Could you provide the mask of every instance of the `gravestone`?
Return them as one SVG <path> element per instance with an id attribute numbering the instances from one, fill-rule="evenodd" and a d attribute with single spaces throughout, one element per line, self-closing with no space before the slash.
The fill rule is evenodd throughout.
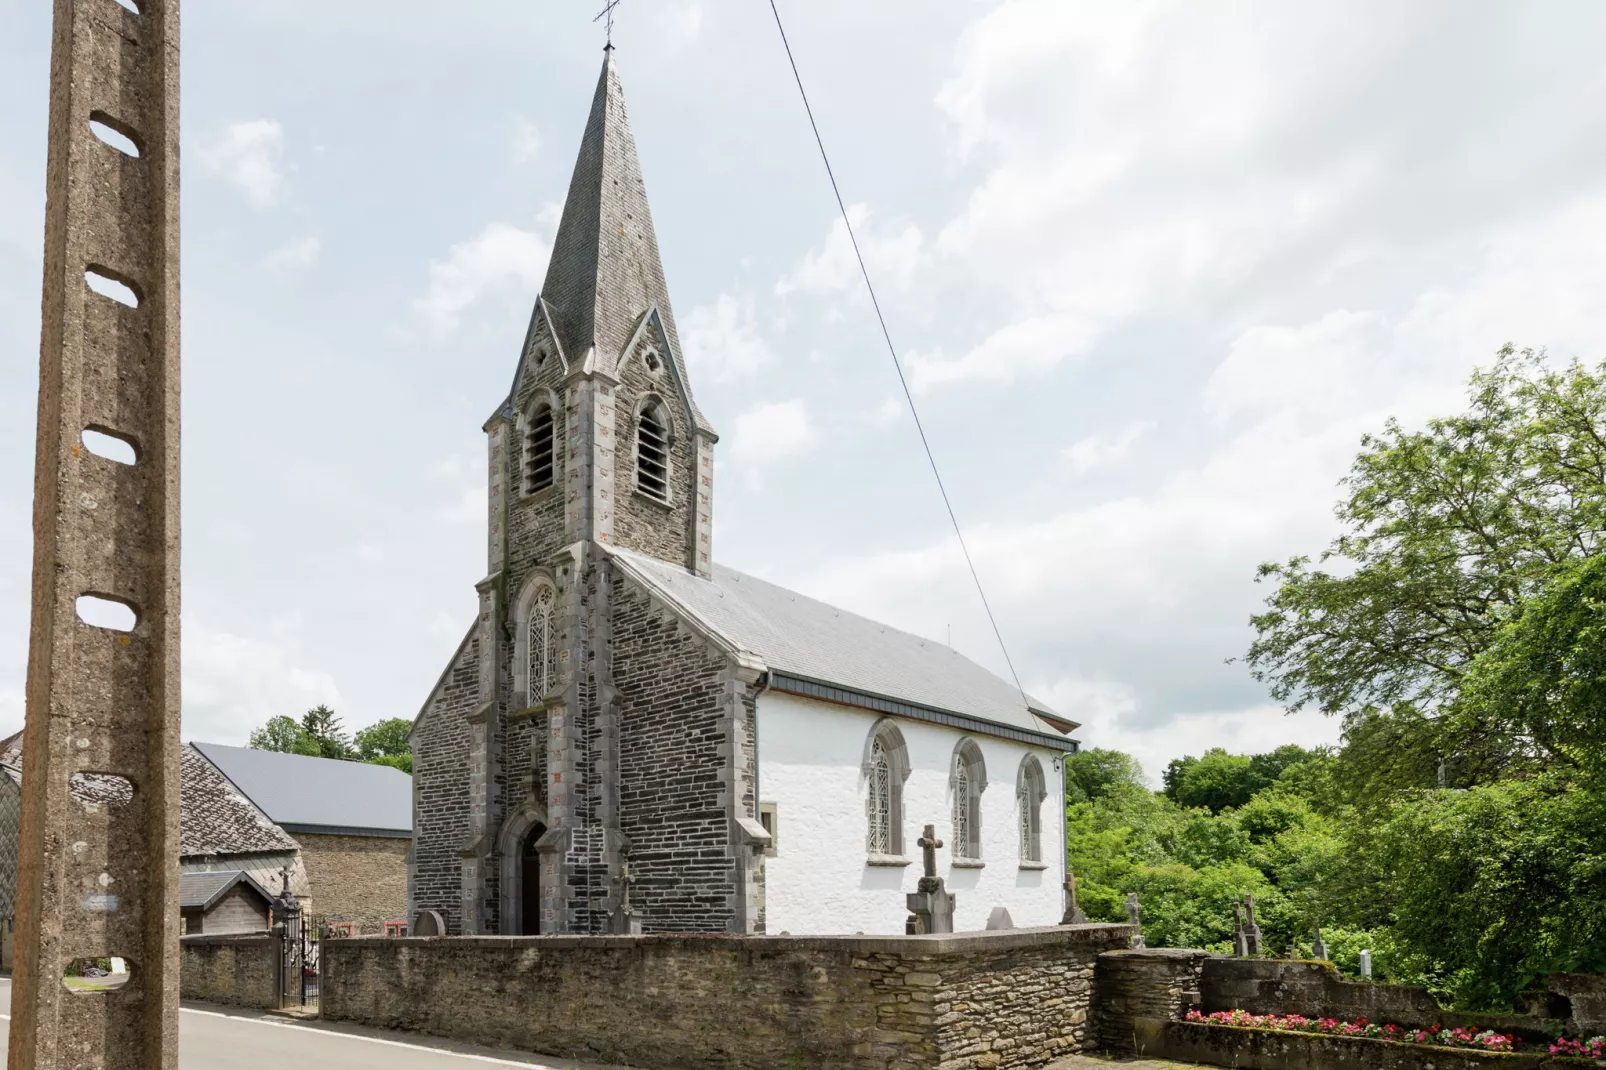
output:
<path id="1" fill-rule="evenodd" d="M 1146 942 L 1142 932 L 1141 923 L 1142 910 L 1137 893 L 1129 892 L 1126 898 L 1126 908 L 1130 924 L 1133 930 L 1133 934 L 1131 947 L 1135 949 L 1141 949 L 1146 947 Z"/>
<path id="2" fill-rule="evenodd" d="M 986 924 L 986 930 L 1005 930 L 1015 928 L 1012 918 L 1006 907 L 1000 905 L 993 908 Z"/>
<path id="3" fill-rule="evenodd" d="M 1319 925 L 1313 925 L 1313 958 L 1318 961 L 1327 961 L 1329 957 L 1327 948 L 1321 936 Z"/>
<path id="4" fill-rule="evenodd" d="M 615 935 L 640 935 L 642 931 L 642 921 L 632 908 L 630 901 L 630 887 L 635 884 L 627 853 L 622 853 L 619 871 L 611 880 L 619 889 L 617 905 L 608 913 L 608 932 Z"/>
<path id="5" fill-rule="evenodd" d="M 414 918 L 413 923 L 409 931 L 410 935 L 424 937 L 439 937 L 447 935 L 446 926 L 444 920 L 440 914 L 433 910 L 426 910 L 421 912 Z"/>
<path id="6" fill-rule="evenodd" d="M 1246 931 L 1243 916 L 1243 907 L 1241 903 L 1232 903 L 1232 910 L 1233 922 L 1232 953 L 1233 957 L 1241 958 L 1248 957 Z"/>
<path id="7" fill-rule="evenodd" d="M 1262 950 L 1262 934 L 1259 928 L 1254 915 L 1254 897 L 1250 894 L 1245 894 L 1243 904 L 1245 957 L 1260 957 Z"/>
<path id="8" fill-rule="evenodd" d="M 1079 906 L 1077 899 L 1077 887 L 1074 873 L 1068 873 L 1063 886 L 1066 893 L 1066 906 L 1061 925 L 1069 925 L 1088 924 L 1088 919 Z"/>
<path id="9" fill-rule="evenodd" d="M 957 898 L 947 891 L 941 878 L 936 875 L 936 850 L 944 845 L 936 838 L 934 825 L 927 824 L 917 844 L 922 850 L 924 872 L 917 885 L 917 892 L 906 894 L 907 909 L 913 914 L 917 933 L 953 933 L 953 918 Z"/>

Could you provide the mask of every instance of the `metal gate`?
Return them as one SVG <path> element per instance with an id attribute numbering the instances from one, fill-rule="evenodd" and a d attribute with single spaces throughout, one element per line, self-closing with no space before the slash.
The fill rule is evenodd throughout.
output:
<path id="1" fill-rule="evenodd" d="M 316 1009 L 319 1001 L 319 946 L 317 929 L 303 913 L 295 899 L 286 893 L 274 905 L 274 932 L 279 944 L 279 1004 L 281 1009 Z"/>

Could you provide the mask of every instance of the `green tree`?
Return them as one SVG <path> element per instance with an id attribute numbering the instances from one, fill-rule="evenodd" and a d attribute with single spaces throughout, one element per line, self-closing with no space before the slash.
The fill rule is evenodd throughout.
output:
<path id="1" fill-rule="evenodd" d="M 390 765 L 410 774 L 412 770 L 412 757 L 408 735 L 413 724 L 405 718 L 390 718 L 376 723 L 358 731 L 354 738 L 356 753 L 360 760 L 368 763 Z"/>
<path id="2" fill-rule="evenodd" d="M 251 733 L 248 743 L 250 748 L 315 756 L 322 752 L 317 741 L 309 735 L 299 722 L 286 714 L 274 717 Z"/>
<path id="3" fill-rule="evenodd" d="M 1346 763 L 1364 773 L 1367 786 L 1432 783 L 1446 749 L 1444 714 L 1456 702 L 1467 667 L 1493 642 L 1505 616 L 1544 586 L 1560 564 L 1600 553 L 1606 533 L 1606 364 L 1593 371 L 1576 362 L 1558 371 L 1541 356 L 1507 346 L 1492 369 L 1472 376 L 1469 408 L 1461 415 L 1429 421 L 1423 431 L 1410 431 L 1391 420 L 1382 434 L 1365 438 L 1335 513 L 1344 529 L 1314 568 L 1306 557 L 1260 566 L 1259 580 L 1276 584 L 1263 612 L 1251 618 L 1257 633 L 1246 658 L 1255 676 L 1292 710 L 1308 705 L 1346 717 L 1346 726 L 1377 742 L 1366 763 Z M 1464 722 L 1453 745 L 1481 780 L 1500 775 L 1505 759 L 1498 736 L 1469 732 Z"/>
<path id="4" fill-rule="evenodd" d="M 1093 748 L 1068 755 L 1065 760 L 1067 798 L 1073 802 L 1086 802 L 1105 797 L 1121 786 L 1143 786 L 1143 773 L 1140 764 L 1131 756 L 1122 752 L 1100 748 Z"/>
<path id="5" fill-rule="evenodd" d="M 321 704 L 306 711 L 301 722 L 301 727 L 307 736 L 316 742 L 319 756 L 334 759 L 351 759 L 354 755 L 354 751 L 340 720 L 327 705 Z"/>
<path id="6" fill-rule="evenodd" d="M 1251 756 L 1231 754 L 1219 746 L 1196 758 L 1190 756 L 1172 762 L 1167 771 L 1165 794 L 1183 808 L 1205 807 L 1216 813 L 1245 804 L 1260 787 L 1266 786 L 1271 781 L 1256 771 Z"/>

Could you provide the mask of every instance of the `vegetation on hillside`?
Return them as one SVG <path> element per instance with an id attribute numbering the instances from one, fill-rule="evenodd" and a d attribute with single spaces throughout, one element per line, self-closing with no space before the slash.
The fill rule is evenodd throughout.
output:
<path id="1" fill-rule="evenodd" d="M 1089 915 L 1119 920 L 1124 892 L 1139 892 L 1150 944 L 1229 949 L 1232 901 L 1253 893 L 1269 950 L 1309 953 L 1311 925 L 1319 923 L 1333 961 L 1354 974 L 1360 949 L 1371 949 L 1379 978 L 1424 984 L 1440 998 L 1471 1010 L 1512 1008 L 1521 992 L 1555 970 L 1606 972 L 1606 368 L 1551 367 L 1541 355 L 1506 348 L 1493 369 L 1473 376 L 1467 412 L 1409 431 L 1394 423 L 1364 441 L 1336 510 L 1343 532 L 1315 563 L 1304 557 L 1261 567 L 1260 580 L 1273 584 L 1246 659 L 1251 670 L 1290 711 L 1309 706 L 1343 719 L 1342 745 L 1313 753 L 1293 746 L 1250 756 L 1216 750 L 1172 762 L 1155 793 L 1128 756 L 1094 749 L 1069 761 L 1070 858 Z"/>

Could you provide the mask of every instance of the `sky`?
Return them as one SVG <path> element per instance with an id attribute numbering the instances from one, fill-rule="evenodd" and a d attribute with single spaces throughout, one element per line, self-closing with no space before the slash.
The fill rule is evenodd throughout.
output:
<path id="1" fill-rule="evenodd" d="M 1337 531 L 1331 511 L 1363 433 L 1459 410 L 1467 376 L 1507 341 L 1597 363 L 1606 355 L 1606 88 L 1606 6 L 1587 0 L 1535 2 L 1077 3 L 1066 0 L 781 0 L 781 10 L 912 389 L 1012 659 L 1027 689 L 1079 722 L 1082 745 L 1130 750 L 1156 780 L 1169 759 L 1217 745 L 1244 751 L 1336 740 L 1332 719 L 1280 710 L 1240 662 L 1260 600 L 1256 564 L 1319 551 Z M 329 703 L 351 728 L 416 713 L 472 618 L 485 565 L 484 420 L 505 395 L 554 232 L 602 57 L 594 0 L 425 4 L 409 0 L 186 5 L 183 32 L 183 665 L 185 738 L 237 744 L 267 718 Z M 694 391 L 718 432 L 713 547 L 724 563 L 939 641 L 1007 673 L 955 541 L 849 249 L 768 5 L 760 0 L 624 0 L 613 38 Z M 21 726 L 28 628 L 50 4 L 0 0 L 0 541 L 0 732 Z"/>

